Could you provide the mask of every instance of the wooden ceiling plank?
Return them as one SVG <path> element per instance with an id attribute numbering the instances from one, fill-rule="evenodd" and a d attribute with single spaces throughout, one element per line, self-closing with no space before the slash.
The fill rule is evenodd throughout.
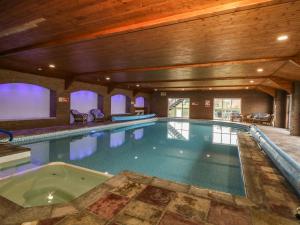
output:
<path id="1" fill-rule="evenodd" d="M 245 8 L 257 5 L 261 5 L 265 3 L 271 3 L 273 0 L 241 0 L 228 3 L 229 2 L 205 8 L 196 8 L 198 9 L 191 8 L 191 11 L 177 14 L 175 11 L 173 15 L 146 21 L 138 22 L 113 28 L 106 29 L 80 35 L 66 36 L 62 38 L 34 44 L 17 48 L 7 50 L 0 53 L 0 56 L 5 56 L 17 53 L 34 49 L 55 47 L 58 46 L 72 44 L 79 42 L 87 41 L 92 40 L 103 37 L 124 33 L 147 29 L 164 25 L 172 24 L 185 21 L 192 20 L 204 15 L 214 15 L 223 12 L 229 12 L 233 10 L 237 10 L 240 8 Z"/>
<path id="2" fill-rule="evenodd" d="M 264 86 L 262 86 L 260 85 L 256 87 L 256 89 L 269 95 L 273 97 L 275 97 L 276 90 L 275 89 L 275 88 Z"/>
<path id="3" fill-rule="evenodd" d="M 76 77 L 100 74 L 105 75 L 122 72 L 138 72 L 151 71 L 166 70 L 182 68 L 205 68 L 209 67 L 226 66 L 230 65 L 249 64 L 262 63 L 269 62 L 284 61 L 289 60 L 289 59 L 294 56 L 290 56 L 286 57 L 271 57 L 267 58 L 245 59 L 229 60 L 223 61 L 218 61 L 202 63 L 194 63 L 178 64 L 172 65 L 158 66 L 146 67 L 126 68 L 114 69 L 102 71 L 96 71 L 85 73 L 83 73 L 75 75 Z"/>
<path id="4" fill-rule="evenodd" d="M 277 85 L 279 89 L 282 89 L 286 91 L 290 94 L 293 92 L 293 83 L 292 81 L 277 77 L 270 77 L 269 79 Z"/>

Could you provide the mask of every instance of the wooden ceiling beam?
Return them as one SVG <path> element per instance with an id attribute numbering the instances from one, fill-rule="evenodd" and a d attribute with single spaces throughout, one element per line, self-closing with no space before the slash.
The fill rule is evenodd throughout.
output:
<path id="1" fill-rule="evenodd" d="M 275 84 L 278 88 L 278 89 L 282 89 L 289 93 L 290 95 L 293 91 L 293 83 L 292 81 L 277 77 L 273 77 L 275 76 L 269 78 L 269 80 Z"/>
<path id="2" fill-rule="evenodd" d="M 244 88 L 248 87 L 250 88 L 254 88 L 258 85 L 213 85 L 209 86 L 205 85 L 206 86 L 186 86 L 170 87 L 157 87 L 155 88 L 160 90 L 165 89 L 187 89 L 198 88 L 206 89 L 213 88 L 211 89 L 216 88 L 237 88 L 235 87 Z"/>
<path id="3" fill-rule="evenodd" d="M 125 81 L 123 82 L 121 81 L 117 83 L 124 84 L 129 84 L 127 85 L 135 84 L 140 83 L 138 84 L 147 83 L 167 83 L 172 82 L 170 83 L 177 82 L 184 82 L 201 81 L 205 81 L 224 80 L 246 80 L 265 79 L 270 77 L 268 76 L 258 76 L 244 77 L 246 76 L 240 77 L 221 77 L 207 78 L 203 78 L 185 79 L 181 79 L 163 80 L 153 80 L 135 81 Z"/>
<path id="4" fill-rule="evenodd" d="M 262 86 L 260 85 L 258 86 L 254 89 L 258 89 L 257 90 L 265 93 L 273 97 L 275 97 L 276 90 L 275 89 L 275 88 L 270 87 L 266 86 Z"/>
<path id="5" fill-rule="evenodd" d="M 4 51 L 0 52 L 0 56 L 5 56 L 17 53 L 34 49 L 43 48 L 49 48 L 64 45 L 72 44 L 85 41 L 93 40 L 99 38 L 125 33 L 148 29 L 155 27 L 163 26 L 180 22 L 188 21 L 206 16 L 213 15 L 211 16 L 219 15 L 225 13 L 236 11 L 240 9 L 244 9 L 253 8 L 257 6 L 260 7 L 266 4 L 274 4 L 272 0 L 237 0 L 232 2 L 220 4 L 205 8 L 198 7 L 192 7 L 188 12 L 178 13 L 174 12 L 173 15 L 163 17 L 154 19 L 148 21 L 136 22 L 132 22 L 128 24 L 120 26 L 107 29 L 101 29 L 97 31 L 78 35 L 68 36 L 63 37 L 55 40 L 51 40 L 17 48 L 11 49 Z M 182 2 L 178 4 L 188 4 L 183 2 Z"/>
<path id="6" fill-rule="evenodd" d="M 86 73 L 83 73 L 75 75 L 76 77 L 94 75 L 107 75 L 115 73 L 125 72 L 129 73 L 130 72 L 140 72 L 153 71 L 166 70 L 184 68 L 204 68 L 222 66 L 234 65 L 247 64 L 263 63 L 268 62 L 284 61 L 289 60 L 292 56 L 288 57 L 271 57 L 265 58 L 245 59 L 231 60 L 221 61 L 217 61 L 202 63 L 189 63 L 183 64 L 167 65 L 161 66 L 141 67 L 129 68 L 125 68 L 106 70 L 95 71 Z"/>

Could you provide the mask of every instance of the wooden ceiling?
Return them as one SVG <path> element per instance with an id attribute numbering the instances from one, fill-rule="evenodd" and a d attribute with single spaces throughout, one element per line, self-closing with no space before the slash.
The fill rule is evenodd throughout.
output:
<path id="1" fill-rule="evenodd" d="M 73 1 L 67 0 L 35 1 L 1 0 L 0 5 L 0 67 L 47 76 L 66 79 L 66 87 L 75 80 L 115 87 L 120 87 L 146 91 L 161 90 L 195 90 L 212 89 L 217 90 L 256 89 L 271 94 L 270 89 L 279 88 L 291 92 L 291 81 L 300 79 L 300 1 L 244 0 L 164 0 L 122 0 L 118 1 L 106 0 L 87 0 Z M 288 40 L 283 41 L 276 40 L 279 35 L 288 35 Z M 55 64 L 55 69 L 48 68 L 48 64 Z M 262 68 L 263 72 L 258 72 L 257 68 Z M 104 78 L 110 77 L 109 82 Z"/>

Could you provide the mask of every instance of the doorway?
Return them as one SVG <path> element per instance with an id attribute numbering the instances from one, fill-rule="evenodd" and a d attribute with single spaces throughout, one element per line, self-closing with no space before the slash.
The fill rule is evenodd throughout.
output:
<path id="1" fill-rule="evenodd" d="M 214 119 L 217 120 L 224 120 L 229 121 L 232 113 L 241 113 L 241 99 L 239 98 L 215 98 L 214 101 Z"/>
<path id="2" fill-rule="evenodd" d="M 188 98 L 169 98 L 168 101 L 168 117 L 183 118 L 189 118 L 190 108 L 190 99 Z"/>

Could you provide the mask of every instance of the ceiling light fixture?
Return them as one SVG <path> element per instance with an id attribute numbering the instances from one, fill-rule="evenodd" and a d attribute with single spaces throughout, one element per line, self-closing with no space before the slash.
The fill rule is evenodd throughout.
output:
<path id="1" fill-rule="evenodd" d="M 140 87 L 140 85 L 138 84 L 136 84 L 136 87 Z"/>
<path id="2" fill-rule="evenodd" d="M 212 90 L 212 88 L 209 88 L 209 90 Z"/>
<path id="3" fill-rule="evenodd" d="M 288 39 L 288 35 L 281 35 L 277 37 L 277 40 L 280 41 L 284 41 Z"/>
<path id="4" fill-rule="evenodd" d="M 110 80 L 110 77 L 107 77 L 104 79 L 109 80 Z"/>
<path id="5" fill-rule="evenodd" d="M 186 89 L 182 88 L 182 92 L 183 91 Z"/>
<path id="6" fill-rule="evenodd" d="M 39 71 L 40 71 L 44 70 L 40 67 L 36 69 Z"/>
<path id="7" fill-rule="evenodd" d="M 246 87 L 246 89 L 249 89 L 249 87 Z"/>
<path id="8" fill-rule="evenodd" d="M 55 65 L 53 64 L 49 64 L 49 68 L 55 68 Z"/>
<path id="9" fill-rule="evenodd" d="M 250 83 L 254 83 L 254 80 L 250 80 Z"/>
<path id="10" fill-rule="evenodd" d="M 154 89 L 154 91 L 158 91 L 158 89 Z"/>
<path id="11" fill-rule="evenodd" d="M 263 72 L 264 71 L 263 68 L 259 68 L 258 67 L 257 72 Z"/>

